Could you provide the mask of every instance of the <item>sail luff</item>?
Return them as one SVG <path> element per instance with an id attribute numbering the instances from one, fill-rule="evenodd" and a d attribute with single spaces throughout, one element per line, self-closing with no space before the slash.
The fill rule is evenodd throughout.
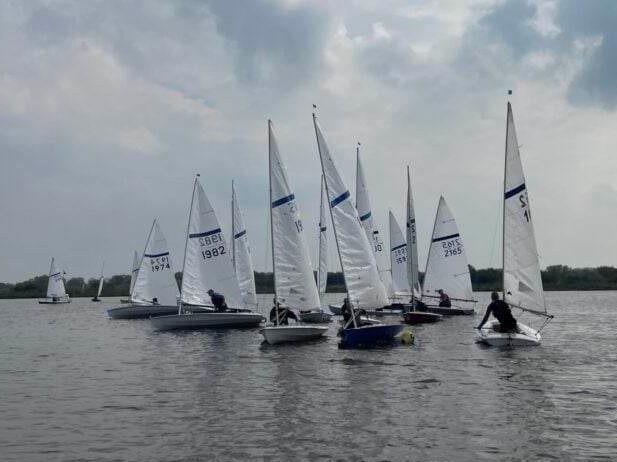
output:
<path id="1" fill-rule="evenodd" d="M 247 232 L 235 189 L 232 181 L 232 245 L 233 263 L 243 299 L 244 306 L 257 306 L 254 273 Z"/>
<path id="2" fill-rule="evenodd" d="M 407 168 L 407 190 L 406 213 L 406 230 L 407 252 L 407 266 L 409 285 L 412 291 L 412 295 L 420 294 L 419 274 L 418 265 L 417 236 L 415 215 L 411 183 L 410 170 L 408 165 Z"/>
<path id="3" fill-rule="evenodd" d="M 133 260 L 131 268 L 130 278 L 129 295 L 132 296 L 134 286 L 136 278 L 137 273 L 140 265 L 138 252 L 135 249 L 133 255 Z"/>

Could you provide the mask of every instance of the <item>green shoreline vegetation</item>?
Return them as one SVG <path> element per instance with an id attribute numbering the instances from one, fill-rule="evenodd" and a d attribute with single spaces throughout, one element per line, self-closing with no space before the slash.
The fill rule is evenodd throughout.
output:
<path id="1" fill-rule="evenodd" d="M 546 268 L 542 273 L 543 284 L 545 290 L 565 291 L 572 290 L 617 290 L 617 268 L 606 266 L 594 268 L 573 268 L 563 265 L 554 265 Z M 36 298 L 43 297 L 46 291 L 48 275 L 40 275 L 26 281 L 15 283 L 0 283 L 0 299 L 27 298 Z M 474 291 L 501 290 L 501 269 L 491 268 L 477 269 L 470 265 L 470 274 Z M 96 292 L 98 285 L 98 279 L 91 278 L 87 281 L 79 276 L 66 280 L 66 291 L 72 297 L 92 297 Z M 127 296 L 130 278 L 126 275 L 116 275 L 105 279 L 102 297 Z M 272 273 L 255 272 L 255 276 L 257 293 L 273 293 Z M 342 273 L 328 273 L 328 292 L 339 293 L 346 292 Z M 180 282 L 182 273 L 178 272 L 175 277 Z M 419 279 L 423 279 L 422 272 Z"/>

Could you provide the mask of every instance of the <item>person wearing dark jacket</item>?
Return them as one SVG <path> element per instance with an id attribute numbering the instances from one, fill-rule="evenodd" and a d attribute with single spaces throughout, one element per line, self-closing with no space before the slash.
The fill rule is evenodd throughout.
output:
<path id="1" fill-rule="evenodd" d="M 222 294 L 218 293 L 211 289 L 207 292 L 211 299 L 212 304 L 214 305 L 216 311 L 226 311 L 228 308 L 226 303 L 225 298 Z"/>
<path id="2" fill-rule="evenodd" d="M 488 306 L 485 314 L 481 322 L 477 327 L 477 329 L 481 329 L 488 319 L 491 314 L 499 321 L 499 331 L 505 333 L 517 332 L 517 321 L 513 316 L 509 306 L 505 301 L 499 299 L 497 292 L 492 292 L 491 297 L 492 301 Z"/>
<path id="3" fill-rule="evenodd" d="M 441 289 L 438 290 L 440 302 L 439 300 L 439 307 L 443 307 L 450 308 L 451 306 L 451 301 L 449 295 Z"/>

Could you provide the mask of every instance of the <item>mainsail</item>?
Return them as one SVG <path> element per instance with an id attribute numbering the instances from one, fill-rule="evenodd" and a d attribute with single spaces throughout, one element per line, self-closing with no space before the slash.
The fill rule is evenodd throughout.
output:
<path id="1" fill-rule="evenodd" d="M 400 227 L 393 213 L 390 210 L 389 215 L 390 254 L 392 289 L 393 295 L 410 295 L 410 288 L 407 273 L 407 244 Z"/>
<path id="2" fill-rule="evenodd" d="M 350 301 L 358 307 L 365 308 L 376 308 L 389 305 L 385 289 L 379 275 L 373 250 L 360 221 L 356 207 L 351 203 L 349 191 L 342 180 L 334 163 L 324 137 L 314 114 L 313 117 L 322 170 L 325 180 L 332 221 L 341 265 L 343 272 Z"/>
<path id="3" fill-rule="evenodd" d="M 232 232 L 233 236 L 232 245 L 232 255 L 234 267 L 238 281 L 243 301 L 243 305 L 248 306 L 257 306 L 254 273 L 247 233 L 242 214 L 238 202 L 236 192 L 232 181 Z"/>
<path id="4" fill-rule="evenodd" d="M 130 278 L 129 294 L 132 295 L 134 286 L 135 284 L 136 277 L 139 270 L 140 265 L 140 261 L 138 253 L 135 249 L 134 251 L 133 258 L 131 269 Z"/>
<path id="5" fill-rule="evenodd" d="M 100 297 L 101 295 L 103 285 L 104 281 L 103 270 L 104 272 L 104 262 L 103 262 L 100 275 L 96 298 Z"/>
<path id="6" fill-rule="evenodd" d="M 431 241 L 429 248 L 425 276 L 423 286 L 423 295 L 436 296 L 436 291 L 442 289 L 452 298 L 472 301 L 473 295 L 470 274 L 462 237 L 461 237 L 455 220 L 443 197 L 440 197 L 437 209 Z"/>
<path id="7" fill-rule="evenodd" d="M 282 162 L 272 128 L 272 122 L 268 120 L 269 154 L 269 161 L 272 249 L 275 291 L 277 301 L 293 309 L 303 310 L 320 310 L 320 302 L 303 228 L 294 194 L 289 183 L 285 166 Z"/>
<path id="8" fill-rule="evenodd" d="M 503 227 L 503 276 L 504 298 L 507 302 L 520 307 L 546 313 L 546 308 L 541 277 L 540 268 L 528 195 L 518 145 L 511 106 L 508 101 L 507 110 L 507 119 L 505 157 L 504 192 Z"/>
<path id="9" fill-rule="evenodd" d="M 320 208 L 319 223 L 319 233 L 318 278 L 317 276 L 319 293 L 323 295 L 326 291 L 328 271 L 328 257 L 327 224 L 326 208 L 328 201 L 323 175 L 322 174 L 321 181 Z"/>
<path id="10" fill-rule="evenodd" d="M 132 300 L 138 303 L 152 303 L 155 297 L 158 304 L 166 306 L 173 306 L 177 304 L 178 288 L 173 269 L 169 248 L 156 218 L 152 225 L 134 285 L 132 296 Z"/>
<path id="11" fill-rule="evenodd" d="M 378 271 L 383 284 L 386 288 L 390 285 L 389 276 L 387 269 L 384 246 L 378 230 L 374 223 L 372 212 L 369 192 L 360 156 L 359 147 L 359 143 L 356 149 L 356 207 L 360 221 L 375 255 Z"/>
<path id="12" fill-rule="evenodd" d="M 49 274 L 48 284 L 46 298 L 62 298 L 67 296 L 65 289 L 63 276 L 63 272 L 56 267 L 55 258 L 52 257 Z"/>
<path id="13" fill-rule="evenodd" d="M 420 289 L 418 265 L 418 258 L 415 213 L 412 192 L 409 165 L 407 168 L 407 190 L 406 213 L 406 230 L 407 252 L 407 269 L 409 285 L 416 296 L 420 294 Z"/>
<path id="14" fill-rule="evenodd" d="M 197 177 L 195 178 L 186 236 L 181 293 L 181 303 L 188 305 L 211 305 L 211 299 L 207 292 L 211 289 L 225 296 L 227 305 L 232 308 L 244 307 L 240 290 L 231 259 L 231 253 L 213 208 L 208 199 Z"/>

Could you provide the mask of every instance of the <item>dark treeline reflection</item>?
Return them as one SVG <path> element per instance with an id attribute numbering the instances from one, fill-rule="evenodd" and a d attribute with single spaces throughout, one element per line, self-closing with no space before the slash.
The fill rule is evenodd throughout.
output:
<path id="1" fill-rule="evenodd" d="M 542 273 L 545 290 L 617 290 L 617 268 L 605 266 L 594 268 L 573 268 L 563 265 L 548 266 Z M 35 298 L 43 296 L 46 291 L 48 275 L 40 275 L 26 281 L 13 284 L 9 283 L 0 283 L 0 298 Z M 477 291 L 500 290 L 502 270 L 494 268 L 477 269 L 470 265 L 470 272 L 473 288 Z M 83 277 L 74 277 L 66 280 L 67 293 L 73 297 L 90 297 L 95 295 L 98 285 L 98 279 L 92 278 L 86 281 Z M 102 296 L 124 296 L 128 294 L 130 279 L 128 275 L 116 275 L 105 279 Z M 258 293 L 273 293 L 272 273 L 255 272 L 256 287 Z M 346 292 L 342 273 L 328 273 L 327 292 Z M 182 275 L 179 271 L 175 276 L 180 285 Z M 423 280 L 423 272 L 419 278 Z"/>

